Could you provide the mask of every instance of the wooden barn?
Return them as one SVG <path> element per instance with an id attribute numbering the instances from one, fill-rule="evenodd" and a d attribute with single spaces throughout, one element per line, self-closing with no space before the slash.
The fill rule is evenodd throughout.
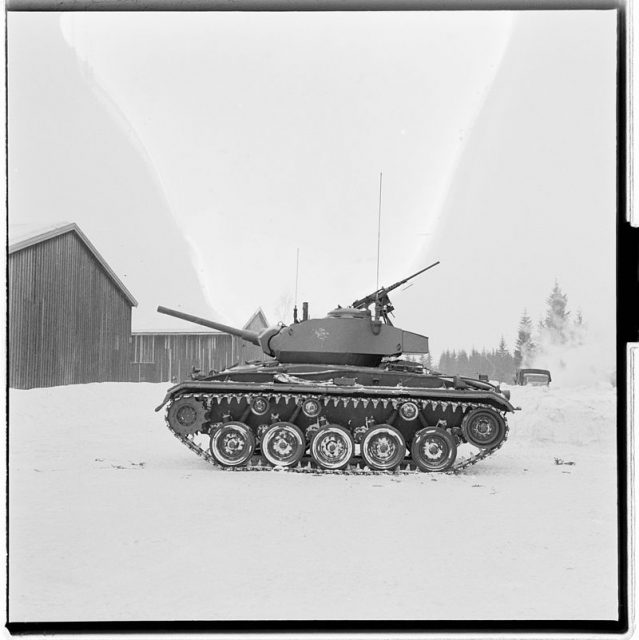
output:
<path id="1" fill-rule="evenodd" d="M 137 302 L 81 230 L 75 223 L 63 223 L 39 232 L 21 235 L 19 225 L 11 229 L 8 256 L 8 299 L 9 383 L 11 387 L 23 389 L 80 383 L 129 380 L 130 368 L 131 310 Z"/>
<path id="2" fill-rule="evenodd" d="M 259 347 L 237 337 L 214 331 L 187 331 L 181 332 L 172 331 L 168 332 L 133 332 L 131 380 L 143 382 L 177 382 L 189 379 L 194 366 L 204 373 L 214 370 L 218 371 L 239 362 L 269 359 Z M 258 332 L 268 326 L 264 312 L 259 308 L 242 328 Z"/>

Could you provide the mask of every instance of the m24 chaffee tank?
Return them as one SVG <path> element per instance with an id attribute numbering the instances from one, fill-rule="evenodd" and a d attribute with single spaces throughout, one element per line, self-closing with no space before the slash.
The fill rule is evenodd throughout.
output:
<path id="1" fill-rule="evenodd" d="M 237 469 L 287 468 L 292 470 L 374 472 L 421 470 L 427 472 L 458 471 L 483 459 L 501 447 L 508 434 L 506 414 L 514 410 L 507 392 L 486 381 L 432 372 L 399 355 L 428 353 L 428 337 L 394 327 L 390 318 L 393 310 L 388 293 L 438 263 L 433 264 L 405 279 L 328 313 L 324 318 L 310 319 L 306 302 L 302 318 L 287 326 L 282 324 L 257 332 L 241 330 L 160 306 L 157 311 L 240 337 L 259 346 L 273 360 L 233 366 L 223 371 L 195 375 L 171 388 L 157 411 L 166 406 L 166 424 L 175 436 L 194 452 L 216 466 Z M 458 447 L 465 445 L 465 457 L 458 457 Z"/>

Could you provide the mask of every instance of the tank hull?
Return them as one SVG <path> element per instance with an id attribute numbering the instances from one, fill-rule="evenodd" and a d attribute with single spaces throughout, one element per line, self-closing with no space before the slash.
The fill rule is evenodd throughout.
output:
<path id="1" fill-rule="evenodd" d="M 166 406 L 167 426 L 185 445 L 210 462 L 228 468 L 270 468 L 277 465 L 290 469 L 380 472 L 397 470 L 458 471 L 494 453 L 507 437 L 506 413 L 515 410 L 505 395 L 489 383 L 440 375 L 376 367 L 330 366 L 307 363 L 298 365 L 273 362 L 233 368 L 199 380 L 185 381 L 171 388 L 157 411 Z M 455 464 L 457 447 L 468 442 L 478 450 L 474 454 Z M 295 464 L 290 464 L 286 452 L 290 453 Z"/>

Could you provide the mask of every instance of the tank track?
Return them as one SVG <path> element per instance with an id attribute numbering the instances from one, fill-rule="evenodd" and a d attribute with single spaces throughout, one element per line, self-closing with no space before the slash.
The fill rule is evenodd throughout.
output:
<path id="1" fill-rule="evenodd" d="M 226 401 L 230 404 L 236 400 L 239 408 L 243 402 L 248 404 L 255 396 L 264 396 L 264 393 L 205 393 L 182 393 L 173 397 L 166 406 L 165 423 L 171 433 L 185 446 L 217 469 L 235 472 L 261 471 L 297 473 L 351 475 L 408 475 L 423 473 L 409 457 L 393 470 L 379 470 L 368 467 L 363 459 L 354 457 L 345 469 L 326 469 L 318 465 L 309 455 L 305 455 L 297 465 L 286 467 L 274 467 L 257 451 L 243 466 L 226 466 L 219 464 L 210 452 L 201 446 L 191 437 L 178 433 L 169 422 L 169 410 L 174 402 L 183 398 L 193 398 L 209 409 L 213 401 Z M 431 473 L 457 474 L 491 456 L 499 450 L 507 440 L 509 431 L 504 412 L 500 411 L 505 423 L 505 433 L 502 441 L 493 448 L 479 449 L 477 453 L 457 461 L 446 470 Z M 429 400 L 419 400 L 421 406 L 436 409 L 439 404 L 443 408 L 449 407 L 454 411 L 460 408 L 463 412 L 469 409 L 484 408 L 486 404 L 474 402 L 465 402 Z M 351 402 L 357 403 L 363 402 L 363 398 L 337 397 L 323 396 L 322 401 L 326 404 L 332 403 L 336 406 L 341 403 L 345 408 Z M 291 398 L 295 399 L 295 394 L 275 393 L 266 394 L 277 403 L 283 401 L 287 403 Z M 375 403 L 382 403 L 384 407 L 389 405 L 396 409 L 399 401 L 396 397 L 376 398 Z"/>

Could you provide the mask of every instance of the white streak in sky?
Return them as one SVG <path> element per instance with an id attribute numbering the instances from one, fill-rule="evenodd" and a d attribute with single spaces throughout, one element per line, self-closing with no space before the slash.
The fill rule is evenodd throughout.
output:
<path id="1" fill-rule="evenodd" d="M 162 179 L 161 174 L 131 119 L 127 116 L 116 100 L 106 87 L 106 83 L 92 63 L 90 37 L 82 38 L 86 30 L 81 28 L 87 23 L 83 20 L 84 14 L 71 13 L 63 13 L 60 17 L 60 26 L 63 37 L 78 59 L 85 79 L 89 87 L 104 106 L 114 121 L 120 124 L 131 144 L 140 155 L 148 169 L 150 177 L 166 205 L 167 209 L 175 223 L 176 229 L 180 230 L 183 226 L 179 217 L 176 213 L 176 208 Z M 207 271 L 204 267 L 205 263 L 198 249 L 198 245 L 186 232 L 182 231 L 182 235 L 188 244 L 190 250 L 189 256 L 207 304 L 220 315 L 216 308 L 208 286 Z"/>
<path id="2" fill-rule="evenodd" d="M 437 247 L 430 251 L 432 243 L 442 218 L 446 202 L 453 186 L 459 166 L 463 157 L 476 122 L 481 114 L 501 69 L 511 42 L 514 26 L 515 16 L 511 14 L 507 17 L 508 23 L 504 31 L 504 38 L 500 48 L 496 64 L 493 65 L 493 70 L 487 78 L 475 107 L 469 114 L 468 124 L 464 129 L 464 135 L 458 145 L 440 191 L 440 195 L 432 208 L 433 214 L 424 225 L 424 242 L 417 249 L 412 258 L 410 271 L 416 270 L 424 260 L 424 256 L 436 257 Z"/>

